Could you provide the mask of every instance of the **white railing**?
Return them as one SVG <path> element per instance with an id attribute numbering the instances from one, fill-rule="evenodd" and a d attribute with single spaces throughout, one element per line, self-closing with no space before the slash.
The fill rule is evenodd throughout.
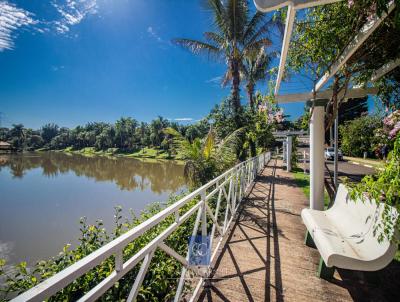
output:
<path id="1" fill-rule="evenodd" d="M 191 296 L 193 300 L 201 288 L 205 279 L 208 275 L 213 262 L 243 197 L 247 192 L 256 176 L 270 160 L 271 154 L 267 152 L 239 164 L 160 212 L 84 258 L 13 299 L 12 301 L 41 301 L 55 294 L 111 256 L 115 257 L 114 271 L 107 277 L 83 296 L 79 301 L 94 301 L 100 297 L 122 277 L 142 261 L 142 263 L 129 295 L 127 301 L 134 301 L 144 279 L 155 250 L 159 248 L 182 264 L 182 271 L 174 301 L 179 301 L 183 291 L 187 270 L 190 270 L 200 278 Z M 188 254 L 184 257 L 165 244 L 164 240 L 191 216 L 197 214 L 194 225 L 192 235 L 196 235 L 201 223 L 201 234 L 210 236 L 211 256 L 210 266 L 204 270 L 189 265 Z M 125 247 L 148 230 L 161 222 L 170 215 L 174 215 L 175 220 L 155 238 L 124 263 L 123 252 Z M 193 200 L 198 200 L 193 206 L 180 216 L 179 210 Z M 214 211 L 208 202 L 213 196 L 217 196 L 216 205 Z M 211 233 L 207 234 L 207 215 L 212 224 Z M 219 222 L 220 212 L 223 207 L 225 211 L 221 217 L 223 221 Z"/>

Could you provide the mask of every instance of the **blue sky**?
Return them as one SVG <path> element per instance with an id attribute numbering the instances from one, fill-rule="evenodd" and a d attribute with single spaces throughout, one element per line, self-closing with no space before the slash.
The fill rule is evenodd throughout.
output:
<path id="1" fill-rule="evenodd" d="M 26 127 L 38 128 L 51 121 L 61 126 L 72 127 L 92 121 L 113 122 L 121 116 L 131 116 L 140 121 L 149 121 L 159 115 L 174 120 L 189 119 L 198 120 L 207 114 L 211 108 L 229 94 L 229 89 L 222 89 L 215 80 L 224 73 L 225 67 L 223 63 L 209 61 L 205 58 L 196 56 L 170 43 L 171 38 L 182 37 L 201 39 L 203 31 L 210 30 L 211 15 L 198 0 L 74 0 L 0 0 L 0 20 L 6 18 L 7 26 L 0 26 L 0 108 L 3 126 L 9 126 L 13 123 L 23 123 Z M 298 82 L 283 85 L 281 93 L 308 88 L 307 83 Z M 295 117 L 303 112 L 303 104 L 285 105 L 285 113 Z M 280 49 L 280 41 L 273 37 L 276 49 Z M 265 93 L 268 85 L 263 84 L 258 87 Z"/>

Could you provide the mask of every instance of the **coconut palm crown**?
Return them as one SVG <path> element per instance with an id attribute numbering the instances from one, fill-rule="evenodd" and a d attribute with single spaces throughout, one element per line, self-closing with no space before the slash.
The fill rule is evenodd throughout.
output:
<path id="1" fill-rule="evenodd" d="M 240 121 L 239 116 L 241 107 L 240 100 L 240 69 L 243 63 L 244 58 L 251 53 L 259 51 L 262 47 L 271 45 L 271 41 L 267 37 L 272 23 L 267 22 L 265 14 L 258 12 L 252 15 L 249 9 L 249 5 L 247 0 L 207 0 L 207 6 L 211 11 L 213 15 L 213 31 L 204 33 L 204 41 L 182 38 L 174 39 L 173 42 L 189 50 L 195 54 L 204 54 L 211 58 L 219 60 L 224 60 L 227 66 L 227 72 L 225 77 L 231 83 L 232 105 L 238 128 L 240 125 Z"/>

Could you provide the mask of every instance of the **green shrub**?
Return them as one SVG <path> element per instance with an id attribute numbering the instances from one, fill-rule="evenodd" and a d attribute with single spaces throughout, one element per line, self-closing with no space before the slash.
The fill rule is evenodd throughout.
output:
<path id="1" fill-rule="evenodd" d="M 58 256 L 51 259 L 37 262 L 33 267 L 28 269 L 26 262 L 22 262 L 11 269 L 5 269 L 6 262 L 0 259 L 0 279 L 6 280 L 0 287 L 0 301 L 6 301 L 34 286 L 83 258 L 123 233 L 151 217 L 163 209 L 161 204 L 156 203 L 147 207 L 138 218 L 131 211 L 131 217 L 123 221 L 120 207 L 115 207 L 115 229 L 110 233 L 105 230 L 103 223 L 99 220 L 93 225 L 88 224 L 86 218 L 80 219 L 80 234 L 79 243 L 76 248 L 71 249 L 70 245 L 66 245 Z M 173 258 L 157 248 L 138 294 L 137 301 L 170 301 L 174 296 L 181 270 L 181 264 Z M 84 275 L 77 279 L 55 295 L 48 299 L 48 301 L 74 301 L 78 299 L 109 275 L 114 269 L 114 257 L 110 257 Z M 123 253 L 125 262 L 170 225 L 175 219 L 174 215 L 170 215 L 160 223 L 126 246 Z M 193 228 L 196 215 L 192 215 L 186 222 L 178 227 L 164 242 L 181 255 L 185 257 L 188 246 L 188 238 L 191 234 Z M 122 278 L 101 297 L 101 301 L 121 301 L 127 297 L 140 267 L 140 263 Z M 179 210 L 181 216 L 197 202 L 193 201 Z M 166 205 L 170 205 L 178 200 L 178 197 L 171 197 Z"/>
<path id="2" fill-rule="evenodd" d="M 364 152 L 367 152 L 370 157 L 374 154 L 374 148 L 376 144 L 375 140 L 376 140 L 375 134 L 376 130 L 382 127 L 382 120 L 377 116 L 363 116 L 361 117 L 347 122 L 339 128 L 342 140 L 341 141 L 341 147 L 343 152 L 347 155 L 351 156 L 362 157 Z"/>
<path id="3" fill-rule="evenodd" d="M 347 184 L 351 187 L 350 194 L 353 200 L 359 198 L 363 201 L 366 197 L 379 204 L 384 202 L 384 210 L 382 214 L 383 219 L 381 224 L 375 226 L 374 233 L 376 233 L 379 241 L 383 240 L 385 238 L 394 241 L 399 240 L 394 236 L 400 229 L 400 215 L 394 216 L 389 206 L 394 207 L 400 214 L 400 132 L 395 139 L 393 151 L 389 155 L 389 159 L 385 166 L 384 170 L 375 175 L 369 175 L 364 177 L 360 183 L 356 184 Z"/>

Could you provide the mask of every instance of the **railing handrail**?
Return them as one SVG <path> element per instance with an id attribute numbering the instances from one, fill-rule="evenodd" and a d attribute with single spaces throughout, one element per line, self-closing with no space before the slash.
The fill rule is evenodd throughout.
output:
<path id="1" fill-rule="evenodd" d="M 154 226 L 162 222 L 165 218 L 174 213 L 180 213 L 177 211 L 199 195 L 202 199 L 183 215 L 179 221 L 175 221 L 176 225 L 172 224 L 166 229 L 171 228 L 171 232 L 198 209 L 205 203 L 209 196 L 214 194 L 217 189 L 221 189 L 221 183 L 219 188 L 217 183 L 224 178 L 224 184 L 238 175 L 234 173 L 252 164 L 256 161 L 256 165 L 248 168 L 254 170 L 249 173 L 249 180 L 252 181 L 260 168 L 259 160 L 262 158 L 262 166 L 266 161 L 266 157 L 270 158 L 270 153 L 267 152 L 249 159 L 236 165 L 212 180 L 161 211 L 115 239 L 66 268 L 32 288 L 13 299 L 12 301 L 36 301 L 45 299 L 55 294 L 81 276 L 100 263 L 114 254 L 122 256 L 123 250 L 126 246 Z M 217 188 L 205 198 L 206 190 L 217 184 Z M 118 268 L 115 266 L 114 274 L 118 275 Z M 149 244 L 145 247 L 134 255 L 140 254 Z M 122 271 L 124 263 L 122 259 L 121 268 Z M 189 212 L 190 212 L 185 219 L 182 218 Z M 160 243 L 156 241 L 155 245 Z M 136 262 L 140 262 L 141 258 Z"/>

